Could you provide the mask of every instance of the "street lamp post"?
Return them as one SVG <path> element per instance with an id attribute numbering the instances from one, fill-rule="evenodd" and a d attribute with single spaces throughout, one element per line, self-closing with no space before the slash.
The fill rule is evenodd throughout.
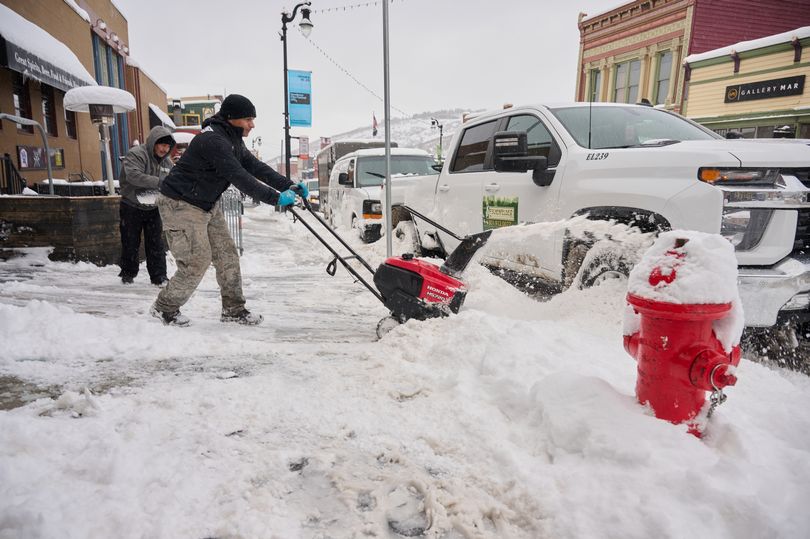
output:
<path id="1" fill-rule="evenodd" d="M 288 83 L 287 42 L 287 23 L 292 22 L 295 18 L 299 8 L 301 8 L 302 20 L 298 25 L 305 38 L 307 38 L 313 27 L 309 18 L 311 10 L 307 7 L 311 5 L 311 1 L 305 1 L 295 6 L 291 14 L 284 12 L 281 13 L 282 19 L 282 28 L 281 39 L 283 46 L 284 106 L 285 158 L 285 174 L 288 178 L 291 176 L 290 169 L 290 164 L 291 142 L 290 131 Z"/>

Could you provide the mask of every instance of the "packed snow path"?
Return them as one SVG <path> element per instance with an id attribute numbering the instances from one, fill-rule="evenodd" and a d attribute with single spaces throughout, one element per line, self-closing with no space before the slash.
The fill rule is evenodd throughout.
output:
<path id="1" fill-rule="evenodd" d="M 164 327 L 146 313 L 158 290 L 147 283 L 145 266 L 133 286 L 121 286 L 116 268 L 49 262 L 43 249 L 0 263 L 0 435 L 0 538 L 352 538 L 375 537 L 491 538 L 810 537 L 810 378 L 743 360 L 727 403 L 718 409 L 703 441 L 686 434 L 686 428 L 659 421 L 634 401 L 635 363 L 622 349 L 621 328 L 624 289 L 614 283 L 584 292 L 567 292 L 545 303 L 531 300 L 477 266 L 467 273 L 470 293 L 462 313 L 449 319 L 407 323 L 376 342 L 373 329 L 386 310 L 342 269 L 332 278 L 323 271 L 331 256 L 300 226 L 260 205 L 246 215 L 243 271 L 249 308 L 265 315 L 265 324 L 253 328 L 220 324 L 218 292 L 212 270 L 184 310 L 195 324 L 189 328 Z M 383 242 L 360 248 L 375 266 L 383 257 Z"/>

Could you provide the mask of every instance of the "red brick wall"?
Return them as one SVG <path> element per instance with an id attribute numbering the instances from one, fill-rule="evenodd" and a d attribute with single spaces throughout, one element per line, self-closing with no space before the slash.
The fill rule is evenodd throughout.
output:
<path id="1" fill-rule="evenodd" d="M 804 26 L 810 26 L 810 0 L 696 0 L 694 11 L 694 25 L 689 55 L 727 46 L 740 41 L 755 39 L 784 32 Z"/>

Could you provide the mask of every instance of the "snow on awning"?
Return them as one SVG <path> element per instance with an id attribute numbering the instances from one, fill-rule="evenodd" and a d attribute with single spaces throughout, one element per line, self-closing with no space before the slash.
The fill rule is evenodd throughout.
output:
<path id="1" fill-rule="evenodd" d="M 149 108 L 158 118 L 164 126 L 168 128 L 173 130 L 178 129 L 174 123 L 167 113 L 166 113 L 157 106 L 152 103 L 149 103 Z"/>
<path id="2" fill-rule="evenodd" d="M 90 112 L 90 105 L 108 105 L 112 106 L 112 112 L 119 113 L 123 113 L 131 111 L 136 108 L 136 104 L 134 96 L 125 90 L 106 86 L 87 86 L 70 90 L 65 95 L 63 103 L 66 110 L 85 112 Z"/>
<path id="3" fill-rule="evenodd" d="M 5 43 L 5 56 L 0 56 L 0 62 L 5 66 L 26 76 L 64 91 L 77 87 L 97 84 L 93 77 L 84 67 L 76 55 L 64 44 L 49 33 L 4 5 L 0 4 L 0 37 Z"/>
<path id="4" fill-rule="evenodd" d="M 175 131 L 172 135 L 175 140 L 177 144 L 189 144 L 195 135 L 194 133 L 178 131 Z"/>

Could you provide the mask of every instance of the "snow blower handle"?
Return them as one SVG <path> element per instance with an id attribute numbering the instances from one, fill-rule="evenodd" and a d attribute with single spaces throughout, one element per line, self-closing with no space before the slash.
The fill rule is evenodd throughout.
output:
<path id="1" fill-rule="evenodd" d="M 292 185 L 289 189 L 296 193 L 301 199 L 304 206 L 308 211 L 312 211 L 309 200 L 304 196 L 303 189 L 302 185 L 299 183 L 295 183 L 297 184 Z"/>

